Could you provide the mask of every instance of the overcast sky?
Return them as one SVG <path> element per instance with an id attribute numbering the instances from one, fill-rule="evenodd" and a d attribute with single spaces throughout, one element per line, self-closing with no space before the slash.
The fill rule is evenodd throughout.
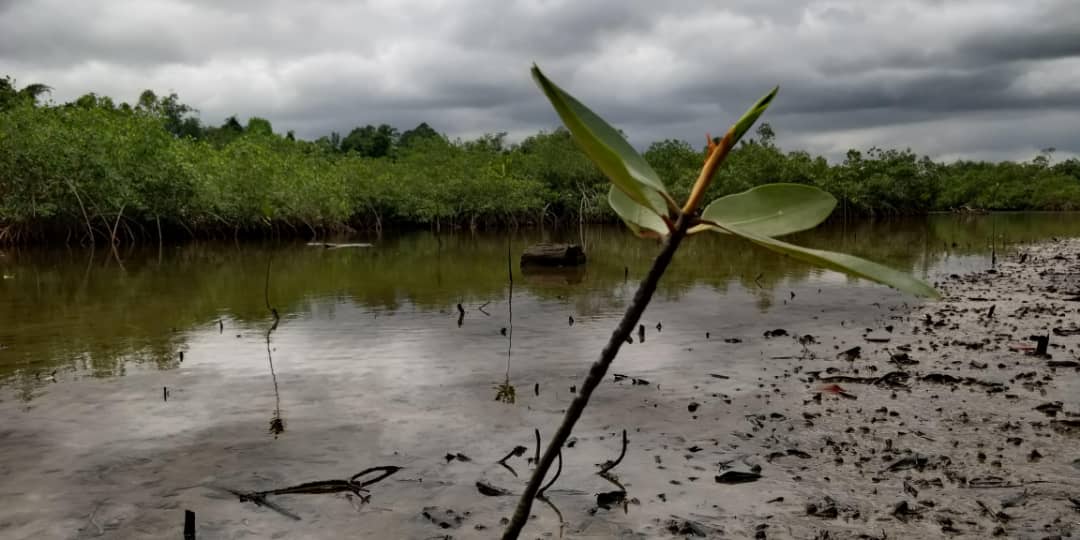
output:
<path id="1" fill-rule="evenodd" d="M 847 148 L 906 147 L 937 158 L 1030 159 L 1041 148 L 1056 147 L 1055 160 L 1080 153 L 1080 6 L 1075 0 L 666 0 L 501 0 L 497 1 L 343 0 L 0 0 L 0 74 L 10 74 L 22 85 L 38 81 L 54 87 L 53 99 L 61 103 L 91 91 L 133 103 L 141 89 L 178 93 L 182 101 L 198 108 L 205 123 L 218 124 L 228 115 L 267 117 L 278 131 L 292 130 L 309 138 L 367 123 L 389 123 L 403 130 L 423 121 L 453 136 L 468 137 L 506 130 L 512 140 L 557 125 L 557 118 L 530 79 L 528 69 L 534 61 L 553 79 L 630 136 L 636 146 L 667 137 L 703 143 L 705 132 L 720 133 L 757 97 L 778 83 L 782 92 L 766 116 L 783 147 L 841 157 Z"/>

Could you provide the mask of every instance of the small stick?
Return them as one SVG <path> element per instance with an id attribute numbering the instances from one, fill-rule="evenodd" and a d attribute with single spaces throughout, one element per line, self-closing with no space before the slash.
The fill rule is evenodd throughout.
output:
<path id="1" fill-rule="evenodd" d="M 523 455 L 528 449 L 524 446 L 518 445 L 513 448 L 509 453 L 497 462 L 500 465 L 509 470 L 514 477 L 518 476 L 515 470 L 505 462 L 512 457 L 517 457 Z"/>
<path id="2" fill-rule="evenodd" d="M 536 498 L 542 501 L 550 507 L 554 511 L 557 516 L 559 520 L 560 525 L 560 529 L 559 538 L 563 538 L 563 530 L 565 526 L 565 520 L 561 512 L 555 504 L 549 499 L 545 496 L 541 495 Z"/>
<path id="3" fill-rule="evenodd" d="M 622 432 L 622 447 L 621 452 L 615 461 L 609 461 L 604 464 L 598 474 L 604 475 L 617 466 L 623 459 L 626 453 L 628 444 L 627 433 L 625 429 Z"/>
<path id="4" fill-rule="evenodd" d="M 536 441 L 536 451 L 534 461 L 535 463 L 539 463 L 540 457 L 540 452 L 541 440 L 540 433 L 538 428 L 534 428 L 535 437 Z"/>
<path id="5" fill-rule="evenodd" d="M 300 517 L 278 505 L 267 500 L 265 494 L 255 493 L 244 493 L 225 488 L 226 490 L 238 497 L 241 502 L 251 502 L 258 506 L 265 507 L 293 520 L 300 521 Z"/>
<path id="6" fill-rule="evenodd" d="M 527 450 L 527 448 L 519 445 L 514 447 L 509 453 L 496 463 L 505 464 L 506 461 L 512 457 L 522 456 Z"/>
<path id="7" fill-rule="evenodd" d="M 375 466 L 361 471 L 350 477 L 349 482 L 356 483 L 358 478 L 372 472 L 380 472 L 381 474 L 373 479 L 359 483 L 359 488 L 363 489 L 368 486 L 376 483 L 392 475 L 402 469 L 402 467 L 394 466 Z"/>

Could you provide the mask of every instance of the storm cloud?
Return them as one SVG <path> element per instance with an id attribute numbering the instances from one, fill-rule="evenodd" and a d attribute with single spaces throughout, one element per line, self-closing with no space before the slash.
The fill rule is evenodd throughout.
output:
<path id="1" fill-rule="evenodd" d="M 1080 151 L 1080 10 L 1072 0 L 881 0 L 738 0 L 729 2 L 616 0 L 431 1 L 139 0 L 0 0 L 0 74 L 11 74 L 21 85 L 39 81 L 55 87 L 51 98 L 60 103 L 91 92 L 133 102 L 142 89 L 179 93 L 181 100 L 198 108 L 205 123 L 216 124 L 229 115 L 267 117 L 279 131 L 294 129 L 301 137 L 314 137 L 368 123 L 390 123 L 404 130 L 424 121 L 455 137 L 506 131 L 513 140 L 558 123 L 527 74 L 532 62 L 628 134 L 637 146 L 668 137 L 701 143 L 706 132 L 719 133 L 759 95 L 779 83 L 782 92 L 767 116 L 784 147 L 839 157 L 849 148 L 900 147 L 943 159 L 1031 159 L 1041 148 L 1056 147 L 1059 158 Z"/>

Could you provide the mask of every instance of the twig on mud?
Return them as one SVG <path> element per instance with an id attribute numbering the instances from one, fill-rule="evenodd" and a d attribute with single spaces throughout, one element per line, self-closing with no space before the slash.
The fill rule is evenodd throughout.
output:
<path id="1" fill-rule="evenodd" d="M 545 491 L 553 485 L 557 480 L 561 473 L 563 463 L 562 462 L 561 449 L 558 455 L 558 462 L 557 469 L 555 474 L 552 478 L 547 484 L 540 488 L 537 497 L 543 499 L 545 496 Z"/>
<path id="2" fill-rule="evenodd" d="M 533 463 L 538 463 L 540 459 L 540 454 L 541 440 L 540 433 L 538 428 L 534 428 L 534 432 L 536 441 L 536 451 L 535 456 L 533 459 Z"/>
<path id="3" fill-rule="evenodd" d="M 519 457 L 523 455 L 527 452 L 527 447 L 519 445 L 513 448 L 509 453 L 497 462 L 500 465 L 509 470 L 514 477 L 518 476 L 515 470 L 506 463 L 511 457 Z"/>
<path id="4" fill-rule="evenodd" d="M 99 524 L 95 520 L 95 515 L 101 508 L 105 503 L 105 501 L 100 502 L 89 515 L 88 518 L 89 521 L 98 531 L 96 536 L 100 536 L 104 534 L 104 528 Z"/>
<path id="5" fill-rule="evenodd" d="M 330 480 L 310 482 L 284 488 L 246 493 L 230 489 L 226 490 L 237 496 L 241 502 L 250 501 L 260 506 L 264 506 L 296 520 L 300 520 L 301 518 L 267 500 L 267 496 L 276 495 L 301 494 L 322 494 L 348 492 L 361 496 L 360 492 L 367 491 L 367 487 L 384 479 L 399 471 L 402 467 L 392 466 L 377 466 L 360 471 L 346 480 Z M 363 482 L 358 481 L 361 477 L 374 472 L 380 473 L 375 477 Z"/>
<path id="6" fill-rule="evenodd" d="M 976 500 L 976 502 L 981 509 L 983 513 L 1001 525 L 1003 521 L 996 511 L 995 512 L 992 510 L 984 503 L 982 501 Z"/>
<path id="7" fill-rule="evenodd" d="M 559 520 L 560 527 L 559 534 L 559 538 L 563 538 L 563 532 L 565 525 L 565 520 L 561 512 L 555 504 L 549 499 L 545 495 L 539 494 L 537 499 L 545 503 L 554 511 L 557 516 Z"/>
<path id="8" fill-rule="evenodd" d="M 518 457 L 524 454 L 528 449 L 524 446 L 518 445 L 513 448 L 509 453 L 496 463 L 503 464 L 512 457 Z"/>
<path id="9" fill-rule="evenodd" d="M 620 453 L 616 460 L 612 461 L 608 461 L 601 465 L 601 470 L 597 473 L 603 476 L 620 464 L 626 453 L 628 444 L 627 432 L 624 428 L 622 432 L 622 448 Z"/>
<path id="10" fill-rule="evenodd" d="M 608 473 L 598 473 L 599 476 L 619 488 L 620 491 L 626 492 L 627 490 L 625 487 L 618 479 L 615 475 Z"/>
<path id="11" fill-rule="evenodd" d="M 230 489 L 225 489 L 238 497 L 241 502 L 252 502 L 258 506 L 265 507 L 293 520 L 300 521 L 300 517 L 281 507 L 267 500 L 264 495 L 260 495 L 255 493 L 245 493 Z"/>
<path id="12" fill-rule="evenodd" d="M 513 474 L 516 479 L 517 476 L 517 471 L 515 471 L 513 467 L 510 467 L 510 465 L 499 460 L 499 464 L 503 466 L 501 467 L 506 470 L 510 471 L 510 474 Z"/>

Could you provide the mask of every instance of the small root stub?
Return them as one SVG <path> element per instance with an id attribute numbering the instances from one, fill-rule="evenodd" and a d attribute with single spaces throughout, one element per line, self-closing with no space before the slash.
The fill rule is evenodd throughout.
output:
<path id="1" fill-rule="evenodd" d="M 184 540 L 196 540 L 195 519 L 195 515 L 193 511 L 189 510 L 185 510 L 184 529 Z"/>
<path id="2" fill-rule="evenodd" d="M 604 476 L 621 463 L 626 454 L 628 445 L 627 431 L 624 429 L 622 432 L 622 445 L 620 455 L 613 461 L 608 461 L 601 465 L 601 470 L 597 473 Z"/>

